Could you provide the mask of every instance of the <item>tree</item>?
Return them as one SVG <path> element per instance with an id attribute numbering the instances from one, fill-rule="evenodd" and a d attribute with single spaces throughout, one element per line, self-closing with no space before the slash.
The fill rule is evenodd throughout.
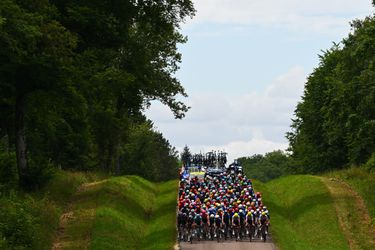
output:
<path id="1" fill-rule="evenodd" d="M 277 178 L 281 176 L 286 175 L 291 173 L 289 167 L 290 157 L 282 151 L 275 151 L 264 154 L 264 155 L 256 154 L 250 157 L 244 157 L 237 159 L 243 167 L 245 174 L 251 178 L 259 179 L 264 182 Z"/>
<path id="2" fill-rule="evenodd" d="M 180 156 L 181 160 L 184 165 L 184 166 L 188 166 L 190 164 L 192 155 L 188 146 L 186 144 L 185 147 L 184 146 L 183 151 Z"/>
<path id="3" fill-rule="evenodd" d="M 7 127 L 7 132 L 14 131 L 15 135 L 15 145 L 20 184 L 26 188 L 30 183 L 30 173 L 28 165 L 26 131 L 27 102 L 31 94 L 37 91 L 58 91 L 60 87 L 66 72 L 65 67 L 70 61 L 72 52 L 76 45 L 76 37 L 58 22 L 55 19 L 56 11 L 48 2 L 43 0 L 18 2 L 11 0 L 5 0 L 0 2 L 0 58 L 1 62 L 0 73 L 0 80 L 1 98 L 3 110 L 6 114 L 5 126 Z M 9 129 L 11 123 L 15 128 Z M 13 122 L 9 121 L 14 118 Z"/>
<path id="4" fill-rule="evenodd" d="M 132 126 L 129 135 L 129 141 L 124 147 L 121 164 L 121 170 L 122 174 L 127 174 L 138 175 L 153 181 L 163 181 L 177 178 L 177 153 L 176 151 L 165 138 L 163 138 L 162 134 L 154 130 L 150 121 L 148 121 L 142 124 Z"/>
<path id="5" fill-rule="evenodd" d="M 174 113 L 176 118 L 182 118 L 189 107 L 177 100 L 177 96 L 186 96 L 185 90 L 174 76 L 181 58 L 177 50 L 177 44 L 185 42 L 186 38 L 180 34 L 180 23 L 195 14 L 192 1 L 127 1 L 85 0 L 81 1 L 69 0 L 45 0 L 27 1 L 5 0 L 0 3 L 0 110 L 2 119 L 0 125 L 0 136 L 9 138 L 9 150 L 15 145 L 20 183 L 26 188 L 32 182 L 29 165 L 29 157 L 44 161 L 43 165 L 49 162 L 67 168 L 73 165 L 100 165 L 104 169 L 111 172 L 118 168 L 124 145 L 128 143 L 131 126 L 146 122 L 141 112 L 149 106 L 151 100 L 159 100 L 168 106 Z"/>
<path id="6" fill-rule="evenodd" d="M 335 44 L 320 57 L 320 64 L 309 77 L 306 83 L 304 95 L 301 102 L 297 106 L 291 132 L 287 134 L 290 144 L 290 149 L 292 153 L 293 164 L 296 172 L 313 173 L 342 168 L 352 165 L 360 165 L 366 163 L 375 150 L 375 70 L 374 65 L 375 55 L 373 49 L 375 45 L 375 17 L 368 17 L 363 20 L 353 20 L 352 25 L 352 32 L 339 44 Z"/>
<path id="7" fill-rule="evenodd" d="M 90 120 L 95 144 L 97 159 L 103 169 L 111 169 L 118 160 L 121 144 L 127 142 L 127 130 L 132 124 L 131 120 L 141 120 L 141 111 L 149 106 L 151 100 L 159 100 L 170 107 L 177 118 L 182 118 L 188 109 L 185 105 L 175 98 L 179 95 L 186 96 L 185 91 L 177 79 L 173 76 L 177 69 L 182 56 L 177 52 L 177 44 L 187 41 L 179 32 L 179 25 L 185 18 L 194 15 L 194 9 L 191 1 L 124 1 L 113 3 L 113 1 L 63 1 L 55 0 L 54 2 L 62 14 L 60 21 L 79 38 L 78 45 L 77 67 L 79 73 L 75 82 L 79 82 L 90 108 Z"/>

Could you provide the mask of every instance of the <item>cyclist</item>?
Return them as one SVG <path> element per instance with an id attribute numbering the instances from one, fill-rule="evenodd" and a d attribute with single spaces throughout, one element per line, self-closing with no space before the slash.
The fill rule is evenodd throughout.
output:
<path id="1" fill-rule="evenodd" d="M 266 231 L 267 227 L 268 223 L 269 223 L 268 218 L 265 212 L 262 212 L 260 217 L 259 218 L 259 222 L 260 224 L 262 237 L 264 241 L 266 240 L 267 230 Z"/>
<path id="2" fill-rule="evenodd" d="M 250 240 L 252 239 L 254 233 L 254 229 L 255 225 L 254 217 L 251 211 L 249 211 L 246 216 L 246 227 L 248 231 Z"/>
<path id="3" fill-rule="evenodd" d="M 245 228 L 246 216 L 246 214 L 244 210 L 240 209 L 239 213 L 240 221 L 240 237 L 242 238 L 243 233 Z M 242 208 L 242 205 L 241 206 Z"/>
<path id="4" fill-rule="evenodd" d="M 178 214 L 178 219 L 177 217 L 178 225 L 179 239 L 182 240 L 183 238 L 183 234 L 187 221 L 187 217 L 186 213 L 182 213 L 181 210 Z"/>
<path id="5" fill-rule="evenodd" d="M 236 237 L 239 238 L 239 234 L 240 220 L 238 213 L 235 213 L 232 218 L 232 226 L 234 230 L 233 231 L 234 234 L 236 231 Z"/>
<path id="6" fill-rule="evenodd" d="M 197 213 L 194 218 L 194 229 L 196 228 L 198 232 L 198 239 L 201 235 L 202 223 L 202 218 L 200 214 L 198 213 Z"/>
<path id="7" fill-rule="evenodd" d="M 203 236 L 206 237 L 208 232 L 209 222 L 208 214 L 207 214 L 206 210 L 202 210 L 202 214 L 201 214 L 203 226 Z"/>
<path id="8" fill-rule="evenodd" d="M 209 224 L 210 232 L 210 236 L 211 240 L 213 240 L 214 234 L 215 217 L 215 215 L 213 214 L 211 214 L 209 218 Z"/>
<path id="9" fill-rule="evenodd" d="M 222 218 L 217 214 L 215 217 L 215 235 L 219 240 L 219 234 L 222 227 Z"/>
<path id="10" fill-rule="evenodd" d="M 194 218 L 192 214 L 189 214 L 187 221 L 187 231 L 190 236 L 193 228 L 194 221 Z"/>
<path id="11" fill-rule="evenodd" d="M 231 230 L 229 230 L 231 226 L 231 216 L 229 212 L 227 211 L 229 210 L 225 210 L 223 216 L 223 221 L 225 228 L 225 238 L 229 237 L 228 236 L 228 232 Z"/>

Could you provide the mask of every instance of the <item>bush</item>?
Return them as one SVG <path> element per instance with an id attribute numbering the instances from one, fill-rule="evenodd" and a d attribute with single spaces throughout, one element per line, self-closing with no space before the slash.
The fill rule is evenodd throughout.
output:
<path id="1" fill-rule="evenodd" d="M 44 160 L 40 160 L 30 159 L 29 162 L 29 174 L 26 187 L 31 190 L 43 188 L 54 176 L 56 172 L 56 170 L 52 164 Z"/>
<path id="2" fill-rule="evenodd" d="M 4 246 L 8 249 L 37 249 L 36 244 L 37 240 L 36 233 L 38 230 L 36 220 L 32 215 L 32 211 L 35 205 L 32 199 L 28 199 L 22 200 L 18 199 L 14 194 L 9 197 L 4 197 L 0 198 L 0 234 L 2 237 L 0 244 Z"/>
<path id="3" fill-rule="evenodd" d="M 16 187 L 18 178 L 17 178 L 16 157 L 15 153 L 10 153 L 0 152 L 0 192 L 5 192 L 3 191 L 9 190 Z"/>
<path id="4" fill-rule="evenodd" d="M 364 166 L 367 169 L 373 171 L 375 171 L 375 151 L 369 159 Z"/>

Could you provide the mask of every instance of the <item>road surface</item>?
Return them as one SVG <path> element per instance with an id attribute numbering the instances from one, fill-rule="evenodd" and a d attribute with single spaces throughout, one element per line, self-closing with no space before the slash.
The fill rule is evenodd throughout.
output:
<path id="1" fill-rule="evenodd" d="M 221 243 L 205 241 L 203 242 L 193 242 L 193 244 L 187 243 L 181 243 L 180 248 L 182 250 L 277 250 L 276 246 L 273 243 L 269 242 L 264 243 L 262 242 L 239 242 L 231 241 L 219 242 Z"/>

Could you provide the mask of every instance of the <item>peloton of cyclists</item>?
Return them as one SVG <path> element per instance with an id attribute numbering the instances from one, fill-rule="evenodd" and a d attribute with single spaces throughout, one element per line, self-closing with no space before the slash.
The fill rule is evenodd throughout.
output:
<path id="1" fill-rule="evenodd" d="M 218 229 L 223 229 L 225 239 L 229 236 L 240 238 L 248 236 L 252 239 L 258 232 L 257 228 L 265 227 L 265 233 L 267 233 L 270 222 L 269 210 L 263 205 L 261 192 L 254 192 L 251 180 L 238 171 L 234 176 L 232 172 L 229 173 L 223 173 L 218 176 L 207 176 L 201 180 L 197 177 L 189 178 L 181 178 L 179 189 L 179 195 L 178 206 L 179 212 L 177 217 L 179 233 L 179 238 L 184 239 L 184 232 L 191 234 L 192 230 L 199 229 L 200 237 L 208 239 L 209 238 L 218 237 Z"/>

